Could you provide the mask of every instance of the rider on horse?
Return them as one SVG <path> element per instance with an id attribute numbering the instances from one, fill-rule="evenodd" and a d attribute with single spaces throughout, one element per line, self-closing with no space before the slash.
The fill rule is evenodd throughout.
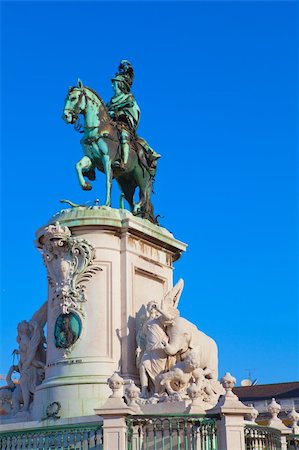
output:
<path id="1" fill-rule="evenodd" d="M 132 147 L 136 149 L 141 162 L 147 167 L 151 175 L 155 176 L 157 161 L 161 156 L 153 150 L 143 138 L 137 136 L 136 133 L 140 117 L 140 109 L 133 95 L 130 91 L 134 77 L 134 72 L 130 63 L 124 59 L 120 63 L 118 71 L 112 81 L 114 95 L 106 105 L 111 118 L 114 120 L 119 131 L 120 141 L 122 149 L 121 161 L 116 161 L 113 166 L 125 169 L 128 160 L 131 143 Z M 134 141 L 139 144 L 134 146 Z"/>

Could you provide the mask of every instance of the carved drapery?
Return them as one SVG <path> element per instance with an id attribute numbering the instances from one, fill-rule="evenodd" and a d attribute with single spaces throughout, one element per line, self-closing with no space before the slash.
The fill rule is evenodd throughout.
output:
<path id="1" fill-rule="evenodd" d="M 41 241 L 44 262 L 48 273 L 49 284 L 53 287 L 52 300 L 56 302 L 60 302 L 63 314 L 69 314 L 69 308 L 80 310 L 82 309 L 81 304 L 87 300 L 85 291 L 86 287 L 85 283 L 98 271 L 102 270 L 99 266 L 94 263 L 95 257 L 95 250 L 89 241 L 81 238 L 73 237 L 68 227 L 62 226 L 58 221 L 53 225 L 46 227 L 44 235 Z"/>

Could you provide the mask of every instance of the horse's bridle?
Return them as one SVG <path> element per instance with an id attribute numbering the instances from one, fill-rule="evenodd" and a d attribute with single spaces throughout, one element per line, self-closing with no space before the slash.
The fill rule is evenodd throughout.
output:
<path id="1" fill-rule="evenodd" d="M 72 109 L 66 108 L 65 111 L 67 111 L 71 112 L 75 120 L 74 121 L 74 126 L 75 130 L 81 133 L 83 133 L 85 128 L 91 129 L 98 128 L 96 127 L 85 127 L 81 124 L 79 116 L 80 111 L 80 107 L 79 106 L 82 99 L 83 95 L 85 95 L 86 99 L 92 100 L 91 99 L 86 93 L 84 89 L 85 88 L 77 88 L 75 89 L 80 89 L 80 93 L 77 102 L 73 108 Z M 72 89 L 69 93 L 70 96 L 72 92 Z"/>
<path id="2" fill-rule="evenodd" d="M 66 108 L 65 111 L 71 112 L 74 120 L 73 122 L 75 130 L 82 133 L 83 132 L 82 129 L 83 127 L 81 123 L 80 122 L 79 114 L 80 112 L 80 108 L 79 106 L 84 94 L 85 94 L 84 88 L 82 88 L 81 90 L 80 88 L 80 93 L 77 101 L 75 105 L 72 109 Z M 71 90 L 68 95 L 70 96 L 73 90 Z"/>
<path id="3" fill-rule="evenodd" d="M 80 93 L 76 104 L 75 105 L 72 109 L 67 108 L 64 110 L 71 112 L 75 119 L 77 119 L 80 112 L 80 108 L 79 106 L 84 94 L 85 94 L 84 89 L 85 88 L 81 89 L 80 88 Z M 69 93 L 69 97 L 70 96 L 73 91 L 70 91 Z M 76 89 L 78 89 L 77 87 Z"/>

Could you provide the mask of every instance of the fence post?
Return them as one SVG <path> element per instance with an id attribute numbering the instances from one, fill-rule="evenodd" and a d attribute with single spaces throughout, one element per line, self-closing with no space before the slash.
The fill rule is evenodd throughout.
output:
<path id="1" fill-rule="evenodd" d="M 244 418 L 246 414 L 250 413 L 251 408 L 244 405 L 232 391 L 233 388 L 237 380 L 228 373 L 223 377 L 220 381 L 226 391 L 225 395 L 221 397 L 217 405 L 212 409 L 208 411 L 208 414 L 216 414 L 220 415 L 220 420 L 217 421 L 217 426 L 218 446 L 219 450 L 245 450 L 244 422 Z"/>
<path id="2" fill-rule="evenodd" d="M 123 389 L 125 382 L 116 372 L 108 379 L 108 383 L 113 393 L 102 407 L 94 410 L 96 415 L 102 416 L 103 422 L 103 446 L 105 450 L 126 450 L 128 442 L 127 435 L 127 430 L 126 417 L 137 412 L 134 409 L 127 406 L 122 398 L 124 394 Z"/>
<path id="3" fill-rule="evenodd" d="M 127 432 L 126 417 L 129 415 L 134 414 L 134 411 L 125 404 L 122 399 L 113 399 L 109 398 L 105 404 L 100 408 L 95 410 L 95 414 L 101 416 L 103 420 L 103 446 L 105 450 L 127 450 Z"/>
<path id="4" fill-rule="evenodd" d="M 271 402 L 268 406 L 268 411 L 271 415 L 271 417 L 268 423 L 268 426 L 278 429 L 281 433 L 281 450 L 287 450 L 287 435 L 291 434 L 292 432 L 291 428 L 286 427 L 282 421 L 278 416 L 281 410 L 281 407 L 276 401 L 273 397 Z"/>

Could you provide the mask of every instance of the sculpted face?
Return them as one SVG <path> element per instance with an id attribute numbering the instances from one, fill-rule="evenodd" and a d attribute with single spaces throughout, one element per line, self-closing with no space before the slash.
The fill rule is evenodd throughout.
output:
<path id="1" fill-rule="evenodd" d="M 157 303 L 153 301 L 152 301 L 147 304 L 147 310 L 151 318 L 154 318 L 159 316 L 160 314 L 157 309 Z"/>

